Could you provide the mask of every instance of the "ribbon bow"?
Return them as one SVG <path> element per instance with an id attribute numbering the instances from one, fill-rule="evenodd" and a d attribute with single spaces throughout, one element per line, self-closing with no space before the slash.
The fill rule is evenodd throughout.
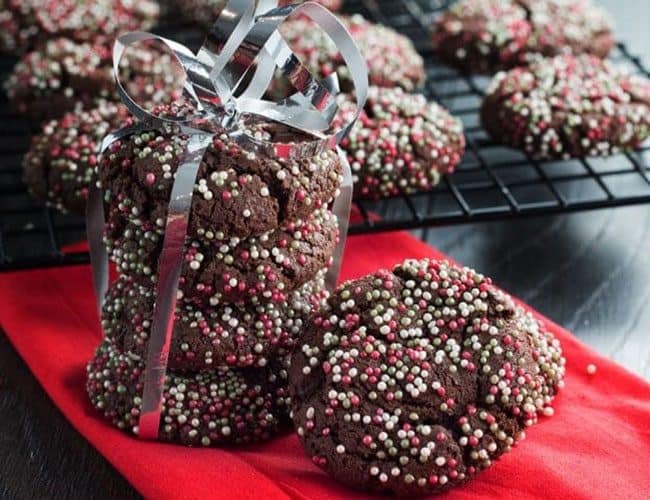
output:
<path id="1" fill-rule="evenodd" d="M 155 304 L 147 355 L 138 435 L 144 439 L 156 439 L 158 435 L 163 389 L 174 322 L 174 311 L 194 186 L 201 161 L 214 136 L 215 124 L 244 149 L 272 157 L 289 157 L 312 156 L 321 151 L 336 148 L 354 124 L 365 103 L 368 85 L 367 66 L 350 34 L 337 18 L 321 5 L 311 2 L 278 8 L 276 0 L 230 0 L 220 14 L 199 51 L 195 54 L 183 44 L 146 32 L 131 32 L 117 38 L 113 52 L 113 70 L 121 100 L 139 121 L 108 135 L 100 148 L 102 153 L 115 141 L 131 134 L 172 124 L 189 139 L 177 169 L 169 203 L 162 252 L 159 260 Z M 120 81 L 119 66 L 122 56 L 131 44 L 147 40 L 160 41 L 174 54 L 184 73 L 184 95 L 189 98 L 191 113 L 175 116 L 156 116 L 132 99 Z M 332 130 L 332 123 L 337 111 L 338 79 L 335 73 L 322 80 L 317 79 L 301 63 L 282 37 L 277 28 L 291 15 L 298 12 L 310 18 L 332 38 L 350 71 L 355 89 L 357 112 L 340 130 Z M 87 215 L 87 228 L 97 305 L 100 313 L 108 286 L 108 252 L 102 241 L 104 213 L 100 190 L 93 181 L 89 195 Z M 332 209 L 338 218 L 341 236 L 327 280 L 328 287 L 335 287 L 345 242 L 352 194 L 352 176 L 345 155 L 338 149 L 344 169 L 344 183 Z M 281 123 L 309 134 L 314 140 L 299 143 L 267 141 L 251 135 L 243 124 L 251 115 Z M 277 102 L 265 100 L 264 96 L 278 69 L 295 86 L 296 93 Z"/>

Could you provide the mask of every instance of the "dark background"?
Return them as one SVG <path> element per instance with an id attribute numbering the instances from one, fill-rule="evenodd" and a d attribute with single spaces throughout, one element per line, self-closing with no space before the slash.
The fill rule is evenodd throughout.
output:
<path id="1" fill-rule="evenodd" d="M 589 345 L 647 379 L 650 379 L 650 233 L 650 206 L 637 206 L 559 216 L 431 229 L 413 232 L 459 261 L 493 277 L 496 283 L 573 332 Z M 128 483 L 73 429 L 47 397 L 0 331 L 0 498 L 129 498 L 138 496 Z M 642 55 L 646 65 L 650 64 L 650 3 L 646 0 L 600 0 L 616 17 L 618 38 L 627 43 L 632 52 Z"/>

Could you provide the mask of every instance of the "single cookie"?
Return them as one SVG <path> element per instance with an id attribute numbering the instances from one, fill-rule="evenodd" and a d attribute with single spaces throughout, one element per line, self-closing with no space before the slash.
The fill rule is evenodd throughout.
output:
<path id="1" fill-rule="evenodd" d="M 630 76 L 610 63 L 593 56 L 584 55 L 576 57 L 570 55 L 538 59 L 528 67 L 515 69 L 497 74 L 487 91 L 481 110 L 481 117 L 484 126 L 495 140 L 542 158 L 560 158 L 609 155 L 639 146 L 650 134 L 650 79 L 638 76 Z"/>
<path id="2" fill-rule="evenodd" d="M 463 156 L 465 145 L 462 123 L 441 106 L 433 102 L 428 102 L 424 96 L 417 94 L 409 94 L 398 88 L 392 89 L 371 87 L 364 111 L 350 133 L 342 142 L 342 148 L 346 151 L 354 178 L 356 199 L 375 199 L 431 189 L 440 181 L 442 175 L 452 172 Z M 344 122 L 353 116 L 357 106 L 348 98 L 343 98 L 337 119 Z"/>
<path id="3" fill-rule="evenodd" d="M 312 212 L 327 205 L 337 195 L 342 179 L 342 166 L 336 151 L 326 151 L 315 156 L 296 159 L 279 159 L 264 157 L 243 150 L 224 134 L 217 134 L 203 158 L 196 181 L 188 232 L 191 239 L 204 240 L 208 234 L 242 238 L 262 234 L 290 221 L 307 218 Z M 101 160 L 99 171 L 108 209 L 107 218 L 110 225 L 122 226 L 125 221 L 147 228 L 163 229 L 174 176 L 188 139 L 171 128 L 163 130 L 140 133 L 113 143 Z M 260 123 L 258 133 L 270 140 L 283 136 L 297 143 L 312 140 L 301 133 L 277 124 Z"/>
<path id="4" fill-rule="evenodd" d="M 382 87 L 400 87 L 407 91 L 413 91 L 424 85 L 425 77 L 423 59 L 417 52 L 409 39 L 388 27 L 370 22 L 359 15 L 339 17 L 351 34 L 367 64 L 370 84 Z M 288 43 L 309 70 L 321 77 L 325 77 L 336 71 L 339 76 L 342 90 L 350 92 L 353 88 L 350 73 L 342 57 L 327 34 L 320 29 L 309 19 L 299 17 L 291 19 L 282 25 L 280 30 Z M 275 93 L 287 93 L 287 89 L 277 88 Z"/>
<path id="5" fill-rule="evenodd" d="M 44 126 L 42 133 L 33 137 L 30 149 L 23 159 L 23 177 L 31 194 L 40 201 L 46 202 L 64 212 L 84 213 L 89 186 L 98 161 L 98 150 L 105 135 L 111 130 L 116 128 L 129 117 L 127 108 L 115 103 L 100 100 L 97 107 L 89 110 L 66 113 L 60 120 L 52 120 Z"/>
<path id="6" fill-rule="evenodd" d="M 221 369 L 206 373 L 184 375 L 169 371 L 165 379 L 159 435 L 160 440 L 191 446 L 214 446 L 251 443 L 268 439 L 279 432 L 287 422 L 288 398 L 286 386 L 286 356 L 278 358 L 274 365 L 261 369 Z M 92 404 L 107 420 L 120 429 L 138 435 L 138 420 L 142 405 L 142 395 L 145 366 L 142 358 L 131 353 L 122 351 L 109 341 L 104 341 L 98 348 L 87 368 L 86 388 Z"/>
<path id="7" fill-rule="evenodd" d="M 123 32 L 138 30 L 146 30 L 153 26 L 159 16 L 159 7 L 156 2 L 148 0 L 96 0 L 92 1 L 66 0 L 0 0 L 0 53 L 20 54 L 53 37 L 63 37 L 79 42 L 94 42 L 111 43 L 115 36 Z"/>
<path id="8" fill-rule="evenodd" d="M 188 239 L 179 287 L 185 297 L 215 304 L 239 302 L 258 298 L 264 300 L 284 300 L 289 293 L 312 279 L 319 270 L 330 266 L 338 239 L 338 226 L 336 216 L 326 209 L 320 209 L 306 219 L 285 223 L 279 229 L 244 239 L 229 236 L 223 233 L 205 233 L 201 239 Z M 158 261 L 162 251 L 164 232 L 156 226 L 127 224 L 122 227 L 115 227 L 108 224 L 106 234 L 106 241 L 119 272 L 149 286 L 156 282 Z"/>
<path id="9" fill-rule="evenodd" d="M 64 113 L 86 107 L 95 107 L 99 98 L 119 102 L 112 70 L 112 50 L 109 44 L 76 43 L 68 39 L 58 38 L 49 41 L 38 50 L 26 54 L 16 66 L 5 84 L 12 111 L 35 121 L 41 121 L 61 117 Z M 157 102 L 168 102 L 178 97 L 180 89 L 177 79 L 177 66 L 172 55 L 150 46 L 146 51 L 140 48 L 129 49 L 121 63 L 122 81 L 132 97 L 147 106 Z"/>
<path id="10" fill-rule="evenodd" d="M 590 53 L 602 58 L 606 57 L 614 45 L 610 17 L 605 11 L 593 5 L 590 0 L 460 0 L 435 21 L 433 40 L 436 51 L 443 61 L 464 71 L 478 73 L 492 73 L 499 70 L 527 64 L 534 53 L 549 56 L 568 53 Z"/>
<path id="11" fill-rule="evenodd" d="M 175 323 L 169 357 L 169 370 L 181 372 L 204 372 L 223 367 L 265 367 L 276 357 L 278 352 L 290 351 L 303 329 L 310 316 L 319 310 L 328 296 L 324 282 L 325 271 L 315 273 L 312 281 L 283 297 L 269 300 L 251 300 L 240 305 L 230 304 L 211 305 L 181 298 L 177 302 Z M 151 328 L 156 289 L 139 285 L 122 276 L 110 286 L 103 309 L 102 323 L 105 336 L 122 350 L 145 357 Z"/>
<path id="12" fill-rule="evenodd" d="M 391 272 L 386 270 L 341 285 L 329 301 L 329 308 L 314 318 L 293 354 L 289 377 L 293 419 L 300 438 L 311 460 L 339 480 L 353 487 L 407 497 L 435 493 L 462 484 L 490 465 L 524 436 L 524 428 L 537 422 L 539 414 L 552 414 L 551 402 L 563 382 L 565 361 L 558 341 L 531 316 L 518 307 L 488 279 L 467 268 L 427 259 L 406 261 Z"/>
<path id="13" fill-rule="evenodd" d="M 213 24 L 225 6 L 228 0 L 174 0 L 175 7 L 179 14 L 185 21 L 197 24 L 205 29 L 209 29 Z M 311 0 L 326 7 L 331 11 L 335 11 L 339 10 L 344 0 Z M 302 3 L 300 0 L 279 0 L 279 6 Z"/>

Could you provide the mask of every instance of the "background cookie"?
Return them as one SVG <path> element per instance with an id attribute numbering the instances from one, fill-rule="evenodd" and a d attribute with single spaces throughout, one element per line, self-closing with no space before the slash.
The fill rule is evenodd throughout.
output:
<path id="1" fill-rule="evenodd" d="M 101 42 L 110 43 L 118 33 L 137 30 L 146 30 L 153 26 L 159 15 L 159 7 L 156 2 L 148 0 L 96 0 L 90 1 L 68 0 L 0 0 L 0 53 L 21 53 L 53 37 L 63 37 L 80 42 Z"/>
<path id="2" fill-rule="evenodd" d="M 552 56 L 565 53 L 591 53 L 602 58 L 608 54 L 614 44 L 609 17 L 606 12 L 592 4 L 590 0 L 460 0 L 435 21 L 433 43 L 442 61 L 468 72 L 489 73 L 527 63 L 533 54 Z"/>
<path id="3" fill-rule="evenodd" d="M 338 226 L 336 216 L 326 209 L 321 209 L 305 219 L 287 223 L 276 230 L 242 239 L 220 233 L 203 235 L 201 239 L 187 239 L 185 260 L 181 273 L 179 288 L 186 297 L 213 304 L 238 302 L 255 299 L 266 299 L 283 300 L 291 292 L 310 280 L 319 270 L 330 266 L 338 238 Z M 164 233 L 160 228 L 128 224 L 122 227 L 107 226 L 106 241 L 119 272 L 126 274 L 149 287 L 155 282 L 158 262 L 162 250 Z"/>
<path id="4" fill-rule="evenodd" d="M 422 86 L 425 80 L 425 75 L 422 57 L 417 52 L 409 39 L 388 27 L 370 22 L 359 15 L 339 17 L 349 31 L 357 45 L 368 66 L 370 84 L 383 87 L 400 87 L 408 91 L 412 91 Z M 331 39 L 309 19 L 295 18 L 284 23 L 280 29 L 283 35 L 296 54 L 310 71 L 322 77 L 327 76 L 335 71 L 339 74 L 342 89 L 346 91 L 352 90 L 352 84 L 349 72 Z M 284 92 L 279 87 L 275 92 Z"/>
<path id="5" fill-rule="evenodd" d="M 275 366 L 262 369 L 220 369 L 209 373 L 184 375 L 168 372 L 166 377 L 158 439 L 192 446 L 216 446 L 228 444 L 243 444 L 268 439 L 279 431 L 287 420 L 288 398 L 286 387 L 286 358 L 280 358 Z M 104 341 L 98 348 L 87 368 L 86 388 L 93 406 L 115 426 L 130 433 L 137 434 L 143 383 L 144 364 L 141 358 L 122 351 L 109 341 Z"/>
<path id="6" fill-rule="evenodd" d="M 80 106 L 87 106 L 98 98 L 116 98 L 111 71 L 110 50 L 106 47 L 87 44 L 78 44 L 67 39 L 60 38 L 46 42 L 42 49 L 27 53 L 15 67 L 12 73 L 5 83 L 5 88 L 13 111 L 25 115 L 32 120 L 38 121 L 57 117 Z"/>
<path id="7" fill-rule="evenodd" d="M 463 156 L 465 145 L 462 123 L 451 115 L 441 106 L 433 102 L 428 102 L 423 95 L 406 93 L 399 88 L 393 89 L 371 87 L 364 111 L 352 131 L 342 142 L 342 148 L 346 151 L 355 182 L 355 197 L 374 199 L 430 189 L 440 181 L 443 174 L 452 172 Z M 341 112 L 336 119 L 345 121 L 354 115 L 356 106 L 348 97 L 341 102 Z"/>
<path id="8" fill-rule="evenodd" d="M 5 89 L 9 98 L 12 111 L 36 122 L 60 117 L 66 112 L 95 106 L 99 98 L 119 102 L 112 70 L 112 45 L 106 44 L 76 43 L 64 37 L 47 41 L 40 49 L 28 53 L 18 63 L 5 83 Z M 121 62 L 122 79 L 127 90 L 137 101 L 146 105 L 157 102 L 167 102 L 179 96 L 181 87 L 178 82 L 178 67 L 171 55 L 150 45 L 146 51 L 136 47 L 126 53 Z"/>
<path id="9" fill-rule="evenodd" d="M 177 302 L 175 323 L 169 358 L 169 369 L 173 371 L 194 372 L 211 371 L 221 367 L 264 367 L 274 360 L 278 352 L 291 349 L 310 316 L 321 308 L 328 295 L 325 289 L 324 272 L 316 273 L 316 278 L 283 298 L 267 301 L 251 301 L 239 305 L 231 304 L 212 305 L 183 298 Z M 110 286 L 103 309 L 102 325 L 106 337 L 120 349 L 145 357 L 151 328 L 156 290 L 151 286 L 140 286 L 123 276 Z"/>
<path id="10" fill-rule="evenodd" d="M 289 376 L 293 419 L 303 445 L 313 461 L 337 479 L 357 488 L 409 496 L 435 493 L 463 483 L 511 448 L 523 435 L 524 428 L 536 422 L 540 414 L 553 412 L 549 407 L 564 378 L 564 360 L 559 344 L 534 318 L 515 306 L 511 299 L 491 285 L 490 280 L 465 267 L 461 269 L 444 261 L 406 261 L 391 272 L 385 270 L 342 285 L 329 300 L 330 309 L 316 316 L 293 355 Z"/>
<path id="11" fill-rule="evenodd" d="M 311 158 L 280 160 L 259 157 L 245 152 L 223 135 L 217 135 L 205 155 L 197 177 L 188 233 L 192 239 L 201 239 L 209 232 L 243 238 L 272 230 L 285 222 L 308 217 L 312 212 L 326 205 L 336 194 L 342 178 L 342 168 L 336 152 L 328 151 Z M 102 185 L 104 189 L 108 224 L 120 226 L 126 221 L 140 226 L 163 228 L 174 174 L 187 141 L 186 137 L 169 128 L 165 132 L 158 131 L 144 132 L 113 143 L 102 159 L 99 171 Z M 270 138 L 276 135 L 289 134 L 296 142 L 307 140 L 305 136 L 286 128 L 262 124 L 259 132 Z"/>
<path id="12" fill-rule="evenodd" d="M 543 158 L 557 158 L 610 155 L 624 149 L 635 148 L 650 135 L 650 79 L 627 75 L 610 63 L 588 55 L 576 57 L 568 55 L 551 58 L 540 58 L 526 68 L 518 68 L 496 75 L 488 90 L 481 109 L 482 123 L 495 140 Z"/>
<path id="13" fill-rule="evenodd" d="M 570 53 L 576 55 L 584 53 L 595 55 L 600 58 L 604 58 L 608 55 L 615 43 L 612 32 L 613 22 L 608 12 L 590 0 L 517 0 L 527 11 L 532 30 L 531 38 L 528 45 L 528 51 L 547 56 L 551 56 Z"/>
<path id="14" fill-rule="evenodd" d="M 84 213 L 89 185 L 99 158 L 98 151 L 104 137 L 109 131 L 118 127 L 130 115 L 125 107 L 112 102 L 100 101 L 97 107 L 89 110 L 66 113 L 60 120 L 52 120 L 44 126 L 41 134 L 34 136 L 29 150 L 23 159 L 24 179 L 31 194 L 40 201 L 46 202 L 65 212 Z"/>

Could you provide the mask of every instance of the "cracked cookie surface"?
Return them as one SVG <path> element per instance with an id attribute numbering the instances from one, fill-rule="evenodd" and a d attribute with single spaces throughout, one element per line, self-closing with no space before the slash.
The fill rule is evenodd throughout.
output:
<path id="1" fill-rule="evenodd" d="M 40 201 L 45 202 L 64 212 L 84 213 L 87 199 L 89 186 L 99 159 L 98 151 L 103 139 L 108 132 L 120 126 L 129 116 L 127 109 L 121 105 L 107 101 L 99 101 L 97 107 L 88 110 L 67 113 L 60 120 L 53 120 L 45 124 L 41 133 L 33 137 L 30 148 L 23 160 L 23 178 L 33 196 Z"/>
<path id="2" fill-rule="evenodd" d="M 120 101 L 113 74 L 112 47 L 111 43 L 77 42 L 64 38 L 57 38 L 49 40 L 39 48 L 25 54 L 13 69 L 4 86 L 10 102 L 11 111 L 36 122 L 59 118 L 66 113 L 96 107 L 100 100 Z M 179 68 L 171 54 L 150 43 L 145 50 L 140 46 L 128 49 L 120 63 L 120 75 L 125 88 L 135 101 L 148 107 L 154 104 L 179 98 L 181 88 L 178 83 Z"/>
<path id="3" fill-rule="evenodd" d="M 266 300 L 284 300 L 288 294 L 313 278 L 318 271 L 331 265 L 339 234 L 336 215 L 326 209 L 320 209 L 305 219 L 285 223 L 276 230 L 243 239 L 229 236 L 221 232 L 207 234 L 201 239 L 187 239 L 179 287 L 185 298 L 213 305 L 257 299 Z M 128 224 L 121 227 L 108 226 L 106 243 L 119 272 L 147 286 L 152 286 L 156 281 L 158 260 L 162 252 L 164 232 L 155 226 Z"/>
<path id="4" fill-rule="evenodd" d="M 319 310 L 328 296 L 324 282 L 324 270 L 314 274 L 309 282 L 292 292 L 273 299 L 257 300 L 252 299 L 245 303 L 211 305 L 184 298 L 178 299 L 175 311 L 175 320 L 169 356 L 169 369 L 173 371 L 188 371 L 203 372 L 225 367 L 263 367 L 270 363 L 277 353 L 290 350 L 301 334 L 310 316 Z M 102 324 L 105 335 L 121 349 L 145 357 L 151 331 L 155 298 L 155 289 L 134 283 L 123 276 L 110 286 L 103 309 Z"/>
<path id="5" fill-rule="evenodd" d="M 354 180 L 354 194 L 357 199 L 376 199 L 429 190 L 440 182 L 444 174 L 452 173 L 464 154 L 465 144 L 462 122 L 437 103 L 427 101 L 423 95 L 406 93 L 400 88 L 393 89 L 370 86 L 367 102 L 359 119 L 341 145 L 347 154 Z M 336 119 L 344 122 L 353 116 L 356 106 L 349 97 L 345 97 L 340 104 L 341 112 Z"/>
<path id="6" fill-rule="evenodd" d="M 539 415 L 552 415 L 552 400 L 563 383 L 565 361 L 559 343 L 538 321 L 514 304 L 512 299 L 494 287 L 489 279 L 469 269 L 427 259 L 419 261 L 408 260 L 391 271 L 384 270 L 341 285 L 329 300 L 329 308 L 317 315 L 294 351 L 289 375 L 293 420 L 300 438 L 311 459 L 335 478 L 356 488 L 407 496 L 432 494 L 463 484 L 511 448 L 524 434 L 524 428 L 537 422 Z"/>
<path id="7" fill-rule="evenodd" d="M 290 221 L 308 218 L 311 213 L 326 206 L 337 194 L 342 180 L 342 168 L 340 159 L 334 150 L 296 159 L 273 159 L 244 151 L 224 134 L 216 134 L 201 163 L 195 185 L 188 231 L 189 238 L 202 240 L 210 235 L 221 234 L 239 238 L 260 235 Z M 144 227 L 164 229 L 168 203 L 176 170 L 187 142 L 187 137 L 168 128 L 128 136 L 112 144 L 100 162 L 99 174 L 107 210 L 108 227 L 122 227 L 127 222 Z M 293 131 L 271 124 L 261 124 L 259 133 L 270 140 L 276 136 L 288 137 L 295 142 L 308 141 L 312 139 Z"/>
<path id="8" fill-rule="evenodd" d="M 400 87 L 407 91 L 415 91 L 425 83 L 424 62 L 409 38 L 386 26 L 370 22 L 358 14 L 350 16 L 340 16 L 339 18 L 354 40 L 367 64 L 370 84 L 382 87 Z M 290 46 L 309 70 L 322 78 L 329 76 L 333 72 L 337 72 L 343 90 L 347 92 L 353 90 L 350 73 L 342 57 L 329 37 L 309 19 L 299 17 L 288 21 L 281 26 L 280 30 Z"/>
<path id="9" fill-rule="evenodd" d="M 497 74 L 490 85 L 481 107 L 481 122 L 495 140 L 541 158 L 563 158 L 589 156 L 604 156 L 635 148 L 650 136 L 650 80 L 642 76 L 629 75 L 611 63 L 589 55 L 575 56 L 569 55 L 538 59 L 529 66 L 515 69 Z"/>
<path id="10" fill-rule="evenodd" d="M 99 41 L 110 44 L 118 34 L 129 31 L 146 30 L 152 27 L 159 15 L 159 6 L 157 2 L 149 0 L 95 0 L 91 1 L 68 0 L 0 0 L 0 53 L 18 54 L 52 37 L 64 37 L 78 42 Z"/>
<path id="11" fill-rule="evenodd" d="M 464 71 L 476 73 L 492 73 L 499 70 L 527 64 L 533 55 L 551 56 L 570 53 L 575 54 L 589 53 L 601 58 L 606 57 L 614 45 L 611 20 L 608 14 L 589 0 L 462 0 L 456 3 L 436 20 L 434 27 L 433 41 L 437 54 L 443 61 Z"/>

